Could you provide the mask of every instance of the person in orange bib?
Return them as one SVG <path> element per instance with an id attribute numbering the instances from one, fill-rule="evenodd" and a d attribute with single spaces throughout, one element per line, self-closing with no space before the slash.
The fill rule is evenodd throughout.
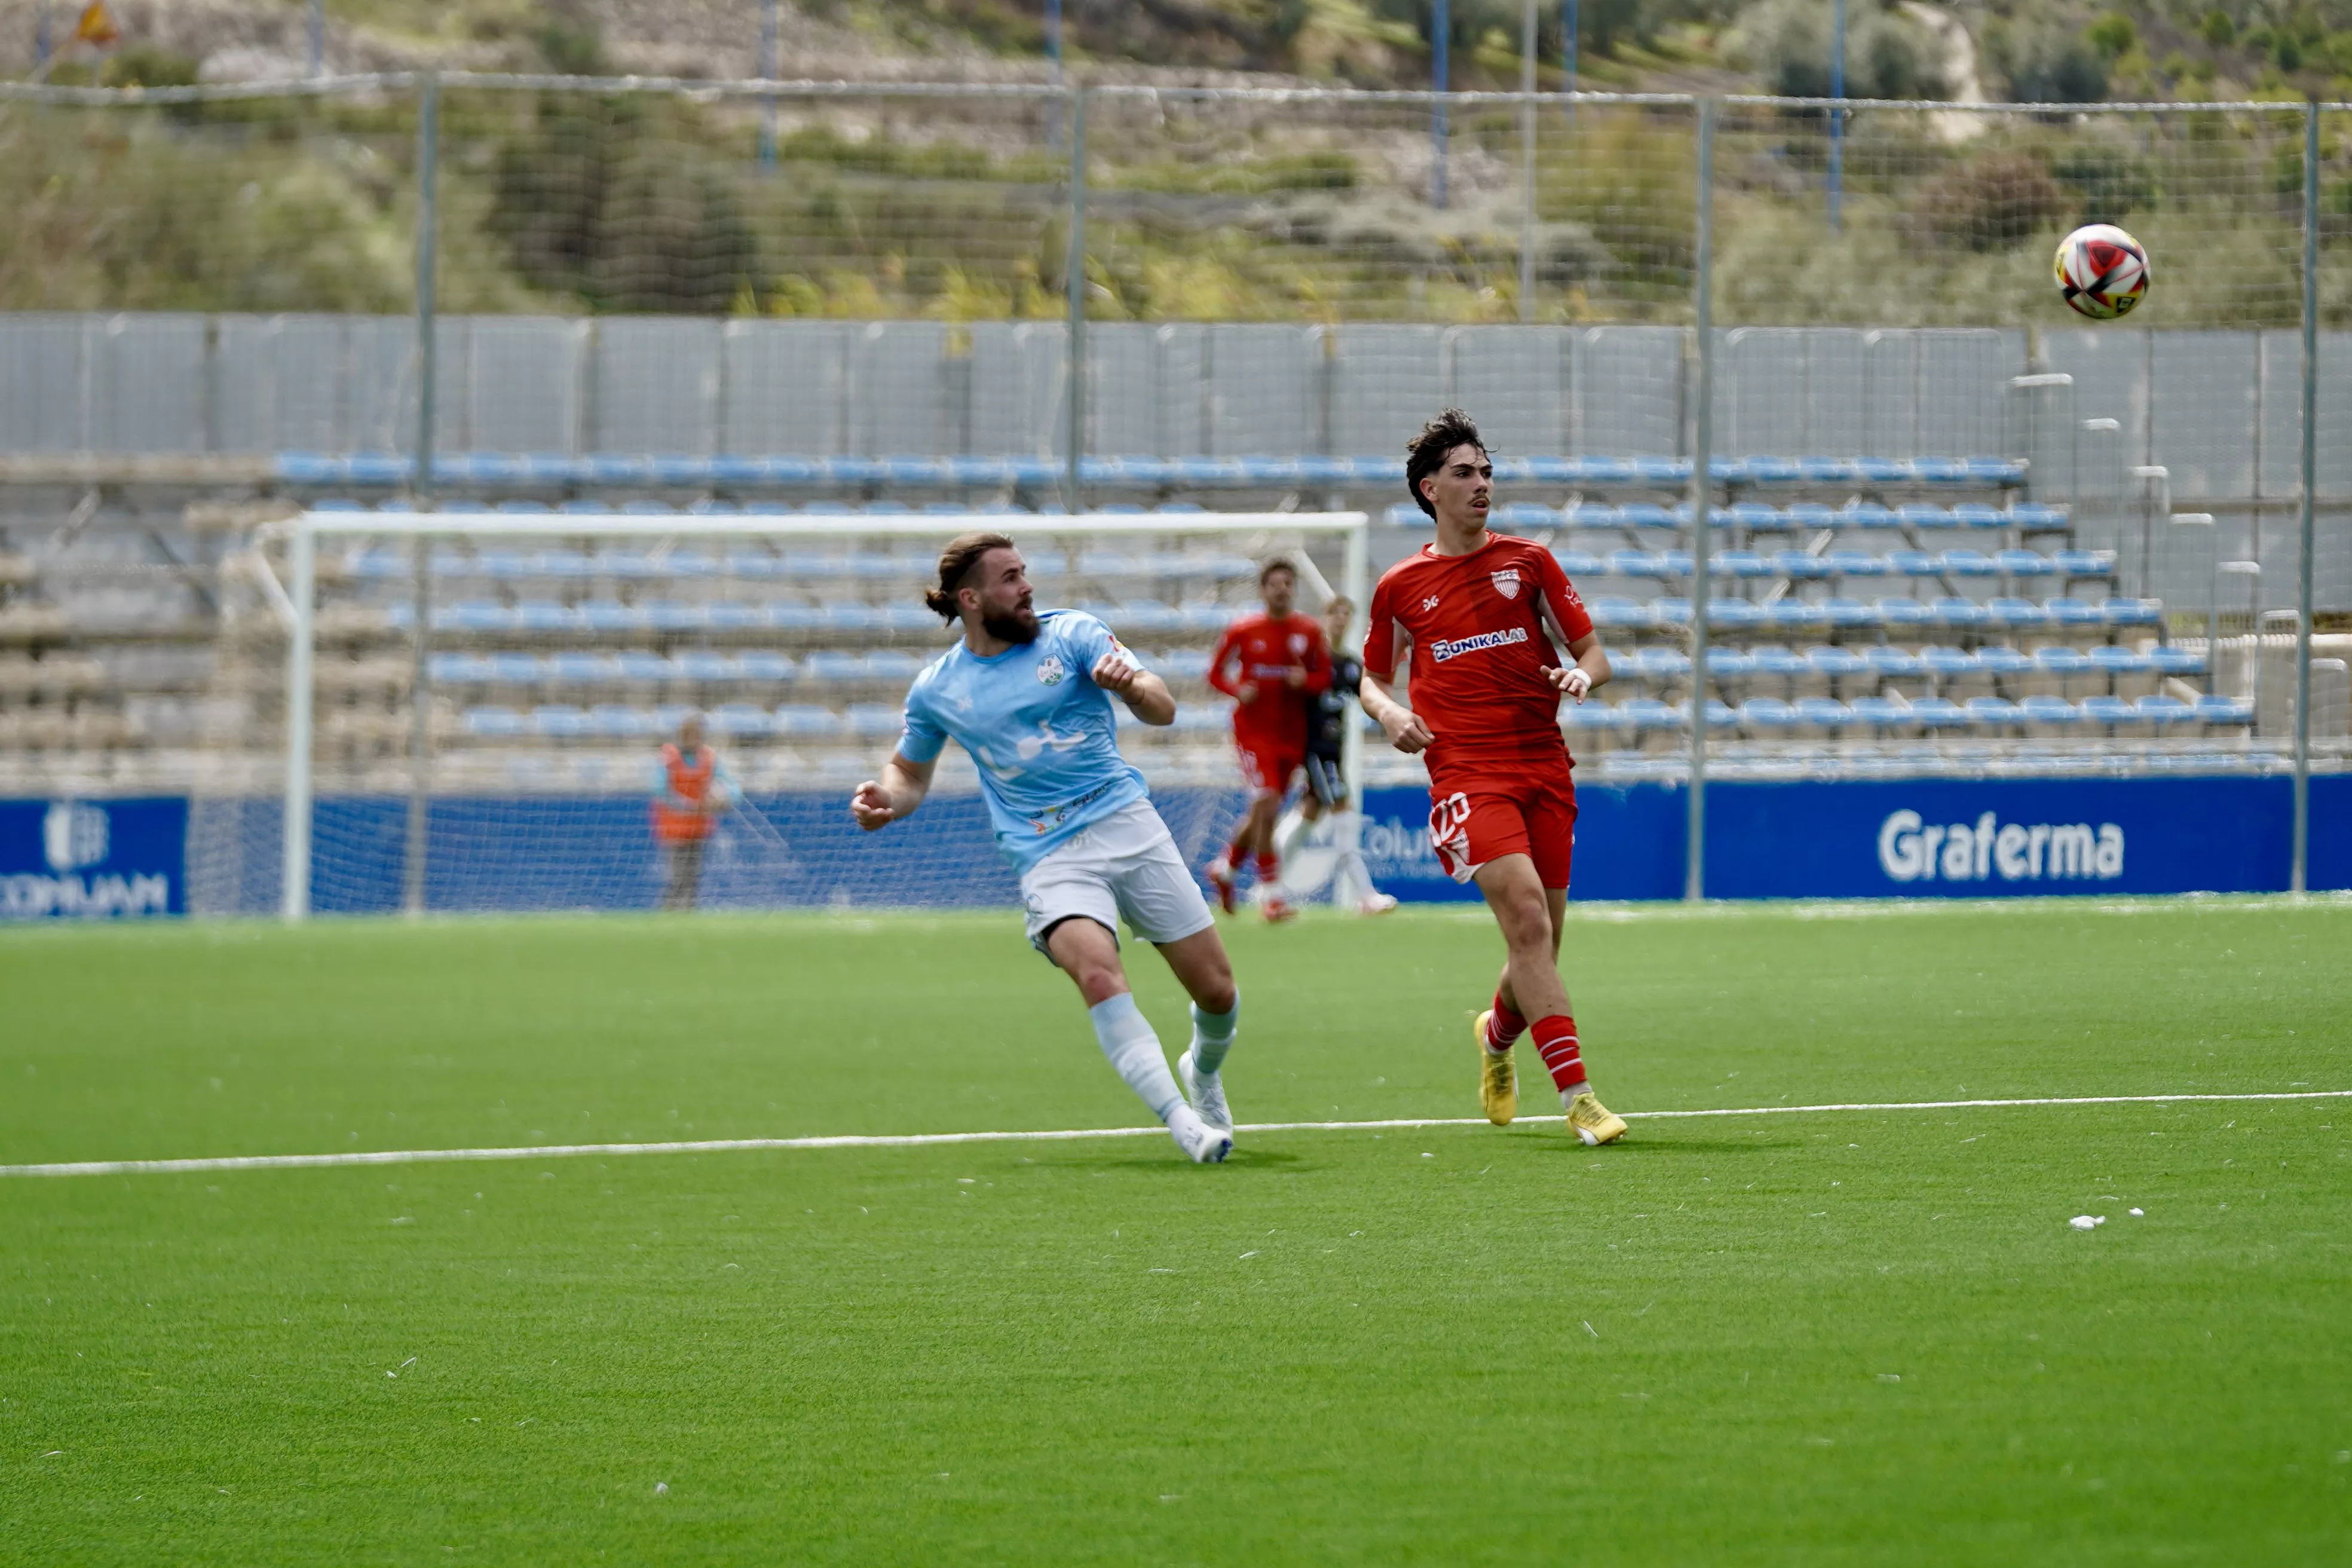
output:
<path id="1" fill-rule="evenodd" d="M 719 816 L 731 806 L 738 794 L 735 780 L 706 741 L 700 716 L 689 715 L 682 721 L 677 740 L 661 750 L 651 804 L 652 830 L 668 862 L 668 879 L 660 906 L 665 910 L 692 910 L 696 905 L 705 851 Z"/>

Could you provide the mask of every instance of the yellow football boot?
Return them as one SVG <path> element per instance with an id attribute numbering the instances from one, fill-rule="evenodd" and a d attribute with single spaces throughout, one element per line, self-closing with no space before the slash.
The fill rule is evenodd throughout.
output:
<path id="1" fill-rule="evenodd" d="M 1492 1009 L 1478 1014 L 1473 1029 L 1482 1061 L 1480 1090 L 1481 1107 L 1490 1121 L 1498 1126 L 1509 1125 L 1515 1119 L 1517 1108 L 1516 1079 L 1511 1053 L 1496 1054 L 1487 1047 Z"/>
<path id="2" fill-rule="evenodd" d="M 1577 1094 L 1567 1110 L 1567 1121 L 1570 1129 L 1589 1147 L 1615 1142 L 1626 1132 L 1627 1125 L 1623 1119 L 1609 1111 L 1588 1089 Z"/>

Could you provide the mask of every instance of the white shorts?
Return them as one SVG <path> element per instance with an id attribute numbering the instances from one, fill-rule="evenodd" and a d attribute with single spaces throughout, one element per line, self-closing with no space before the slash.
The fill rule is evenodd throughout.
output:
<path id="1" fill-rule="evenodd" d="M 1044 953 L 1045 934 L 1063 920 L 1085 916 L 1116 934 L 1122 916 L 1136 935 L 1153 943 L 1172 942 L 1213 926 L 1213 916 L 1167 827 L 1148 801 L 1138 801 L 1083 828 L 1029 868 L 1021 878 L 1028 938 Z"/>

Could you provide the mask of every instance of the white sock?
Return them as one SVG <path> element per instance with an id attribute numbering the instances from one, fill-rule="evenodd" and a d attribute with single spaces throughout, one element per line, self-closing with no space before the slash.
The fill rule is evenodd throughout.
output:
<path id="1" fill-rule="evenodd" d="M 1195 1070 L 1204 1074 L 1214 1074 L 1220 1070 L 1233 1042 L 1238 1017 L 1238 995 L 1232 1006 L 1223 1015 L 1207 1013 L 1196 1004 L 1192 1006 L 1192 1033 L 1190 1048 Z"/>
<path id="2" fill-rule="evenodd" d="M 1286 861 L 1290 858 L 1299 840 L 1313 825 L 1307 822 L 1301 809 L 1293 807 L 1279 818 L 1275 828 L 1273 841 L 1276 853 L 1280 860 Z"/>
<path id="3" fill-rule="evenodd" d="M 1102 1050 L 1119 1075 L 1164 1124 L 1174 1109 L 1184 1102 L 1155 1033 L 1129 994 L 1120 994 L 1089 1008 L 1089 1016 Z"/>

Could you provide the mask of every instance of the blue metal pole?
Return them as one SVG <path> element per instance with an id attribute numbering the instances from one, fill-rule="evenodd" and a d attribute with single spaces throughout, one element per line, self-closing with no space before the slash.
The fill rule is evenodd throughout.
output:
<path id="1" fill-rule="evenodd" d="M 1433 205 L 1441 210 L 1447 206 L 1446 169 L 1448 132 L 1444 95 L 1449 91 L 1450 0 L 1434 0 L 1432 23 L 1433 39 L 1433 91 L 1432 130 L 1433 148 Z"/>
<path id="2" fill-rule="evenodd" d="M 1064 78 L 1064 34 L 1062 0 L 1047 0 L 1045 16 L 1048 53 L 1054 68 L 1054 78 L 1057 85 Z"/>
<path id="3" fill-rule="evenodd" d="M 308 35 L 310 73 L 313 78 L 323 74 L 324 0 L 310 0 Z"/>
<path id="4" fill-rule="evenodd" d="M 44 73 L 51 58 L 52 51 L 49 9 L 47 0 L 41 0 L 37 16 L 36 38 L 35 42 L 37 65 Z"/>
<path id="5" fill-rule="evenodd" d="M 772 81 L 776 79 L 778 68 L 778 0 L 762 0 L 761 25 L 759 69 L 761 79 Z M 777 101 L 772 93 L 763 99 L 759 162 L 764 166 L 773 167 L 777 159 Z"/>
<path id="6" fill-rule="evenodd" d="M 1828 177 L 1828 213 L 1830 226 L 1834 232 L 1842 227 L 1842 167 L 1846 41 L 1846 0 L 1833 0 L 1832 36 L 1830 66 L 1830 97 L 1838 102 L 1831 109 Z"/>

